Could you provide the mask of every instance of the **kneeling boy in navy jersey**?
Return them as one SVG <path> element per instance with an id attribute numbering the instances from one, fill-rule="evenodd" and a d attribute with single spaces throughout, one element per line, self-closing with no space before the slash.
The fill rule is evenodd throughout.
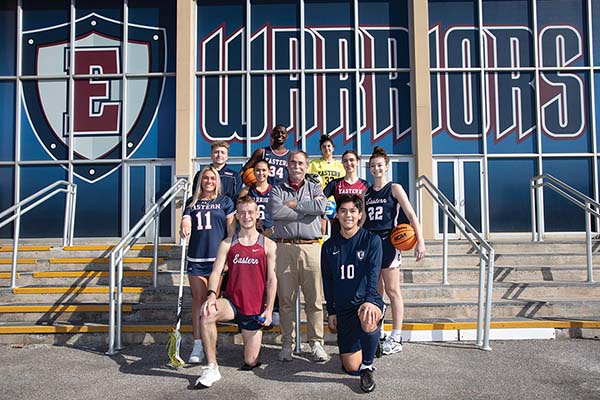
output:
<path id="1" fill-rule="evenodd" d="M 328 326 L 336 331 L 342 367 L 346 372 L 353 375 L 360 374 L 360 387 L 365 392 L 372 392 L 376 386 L 373 377 L 374 368 L 373 364 L 379 341 L 379 327 L 384 311 L 383 300 L 377 289 L 382 257 L 382 244 L 380 238 L 360 227 L 364 205 L 362 197 L 355 195 L 341 195 L 337 202 L 337 213 L 340 225 L 340 234 L 332 237 L 323 244 L 321 256 L 321 268 L 328 315 Z"/>
<path id="2" fill-rule="evenodd" d="M 236 217 L 240 225 L 240 231 L 232 237 L 228 237 L 220 244 L 208 283 L 207 299 L 202 307 L 201 330 L 205 353 L 208 364 L 196 382 L 196 387 L 209 387 L 222 378 L 216 361 L 217 322 L 235 320 L 241 330 L 244 343 L 244 363 L 241 370 L 250 370 L 260 365 L 259 356 L 262 339 L 262 327 L 271 325 L 273 306 L 276 293 L 277 283 L 275 272 L 276 246 L 273 241 L 265 237 L 256 230 L 256 223 L 258 215 L 258 208 L 256 202 L 248 196 L 238 198 L 236 205 Z M 224 298 L 217 299 L 216 294 L 221 274 L 226 263 L 229 269 L 229 275 Z"/>

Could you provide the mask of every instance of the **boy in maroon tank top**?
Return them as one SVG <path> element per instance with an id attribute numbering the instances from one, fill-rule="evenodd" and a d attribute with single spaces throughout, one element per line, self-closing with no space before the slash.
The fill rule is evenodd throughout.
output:
<path id="1" fill-rule="evenodd" d="M 261 234 L 256 229 L 258 210 L 256 202 L 247 195 L 237 199 L 235 216 L 241 226 L 239 232 L 232 237 L 227 238 L 221 242 L 208 283 L 207 299 L 202 307 L 201 330 L 205 354 L 208 364 L 196 382 L 196 387 L 210 387 L 221 378 L 216 359 L 217 322 L 235 320 L 241 330 L 244 343 L 244 363 L 241 370 L 250 370 L 259 366 L 259 356 L 262 339 L 262 327 L 271 325 L 274 300 L 276 295 L 277 283 L 275 271 L 276 251 L 275 243 Z M 216 292 L 224 265 L 228 265 L 229 278 L 225 292 L 225 297 L 217 299 Z"/>

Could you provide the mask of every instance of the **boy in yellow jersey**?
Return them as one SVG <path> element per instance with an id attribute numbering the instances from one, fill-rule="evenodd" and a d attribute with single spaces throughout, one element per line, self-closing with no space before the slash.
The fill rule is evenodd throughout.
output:
<path id="1" fill-rule="evenodd" d="M 320 149 L 322 157 L 319 159 L 311 161 L 307 172 L 310 173 L 317 174 L 320 178 L 321 187 L 324 188 L 331 180 L 345 176 L 345 170 L 342 164 L 339 160 L 335 160 L 333 156 L 334 150 L 334 146 L 331 139 L 328 135 L 324 134 L 320 136 Z M 335 202 L 331 196 L 324 218 L 323 216 L 322 229 L 322 234 L 326 236 L 327 228 L 327 217 L 332 218 L 335 213 Z"/>
<path id="2" fill-rule="evenodd" d="M 328 135 L 321 135 L 320 140 L 320 149 L 322 157 L 316 160 L 311 160 L 307 173 L 315 173 L 319 175 L 321 179 L 321 185 L 323 189 L 330 180 L 344 176 L 345 171 L 341 162 L 333 158 L 334 146 L 332 141 Z"/>

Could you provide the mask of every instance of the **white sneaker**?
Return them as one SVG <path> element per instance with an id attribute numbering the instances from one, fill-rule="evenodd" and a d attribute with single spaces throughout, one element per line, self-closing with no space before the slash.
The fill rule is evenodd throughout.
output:
<path id="1" fill-rule="evenodd" d="M 314 342 L 311 347 L 311 350 L 313 358 L 315 362 L 324 362 L 329 361 L 330 357 L 322 346 L 320 342 Z"/>
<path id="2" fill-rule="evenodd" d="M 208 388 L 212 386 L 215 382 L 219 381 L 222 377 L 219 371 L 218 366 L 209 365 L 209 366 L 203 368 L 202 374 L 200 376 L 196 381 L 195 384 L 196 387 L 203 387 Z"/>
<path id="3" fill-rule="evenodd" d="M 397 353 L 402 351 L 402 339 L 401 337 L 399 341 L 395 339 L 391 336 L 389 336 L 383 343 L 382 347 L 382 351 L 384 355 L 387 355 Z"/>
<path id="4" fill-rule="evenodd" d="M 293 352 L 292 348 L 288 347 L 283 347 L 278 356 L 279 361 L 292 361 L 293 358 L 292 357 Z"/>
<path id="5" fill-rule="evenodd" d="M 200 364 L 204 358 L 205 356 L 203 348 L 202 342 L 194 342 L 194 346 L 190 355 L 188 362 L 190 364 Z"/>
<path id="6" fill-rule="evenodd" d="M 280 324 L 280 317 L 279 312 L 273 312 L 272 315 L 272 320 L 271 325 L 274 326 L 279 326 Z"/>

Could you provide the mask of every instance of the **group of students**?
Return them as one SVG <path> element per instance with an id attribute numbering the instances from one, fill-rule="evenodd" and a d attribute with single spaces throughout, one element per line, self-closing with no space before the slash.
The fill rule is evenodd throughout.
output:
<path id="1" fill-rule="evenodd" d="M 274 231 L 269 205 L 272 188 L 288 180 L 288 149 L 284 146 L 288 135 L 286 128 L 278 124 L 271 133 L 271 146 L 257 149 L 239 173 L 227 168 L 228 146 L 227 142 L 214 142 L 211 146 L 211 165 L 202 169 L 194 178 L 193 194 L 184 211 L 180 229 L 181 236 L 189 239 L 187 270 L 193 297 L 192 310 L 194 346 L 188 363 L 200 363 L 205 356 L 208 365 L 196 382 L 197 386 L 208 387 L 221 378 L 216 361 L 216 321 L 236 320 L 244 338 L 244 371 L 258 367 L 262 333 L 261 328 L 272 325 L 277 292 L 276 260 L 278 247 L 270 238 Z M 425 256 L 425 246 L 418 219 L 401 185 L 387 181 L 390 159 L 382 148 L 376 146 L 368 162 L 374 181 L 372 185 L 358 177 L 359 155 L 351 149 L 342 154 L 342 163 L 334 159 L 334 145 L 329 136 L 323 135 L 320 141 L 322 159 L 310 161 L 308 172 L 319 176 L 325 197 L 334 199 L 336 215 L 330 222 L 329 239 L 322 245 L 320 266 L 330 330 L 338 332 L 338 344 L 343 369 L 350 374 L 360 375 L 362 391 L 368 392 L 374 390 L 373 359 L 379 347 L 384 355 L 402 351 L 403 300 L 401 295 L 399 270 L 402 254 L 391 245 L 389 234 L 396 224 L 401 208 L 415 230 L 417 242 L 414 252 L 417 261 Z M 382 324 L 385 308 L 382 296 L 384 290 L 390 300 L 394 328 L 388 338 L 384 336 Z M 242 188 L 241 176 L 250 167 L 254 169 L 255 183 Z M 220 299 L 222 272 L 228 268 L 228 279 Z M 326 234 L 327 218 L 323 214 L 322 235 Z M 321 355 L 318 361 L 327 361 L 327 355 L 321 347 Z"/>

